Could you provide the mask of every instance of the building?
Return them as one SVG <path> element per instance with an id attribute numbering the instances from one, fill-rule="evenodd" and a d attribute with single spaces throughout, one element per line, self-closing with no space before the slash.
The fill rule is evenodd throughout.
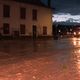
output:
<path id="1" fill-rule="evenodd" d="M 38 0 L 0 0 L 0 34 L 3 36 L 18 36 L 16 37 L 20 36 L 25 37 L 30 36 L 36 38 L 34 37 L 45 36 L 52 36 L 52 12 L 51 7 L 50 9 L 50 4 L 48 4 L 49 6 L 46 6 L 39 1 L 41 0 L 36 1 Z"/>

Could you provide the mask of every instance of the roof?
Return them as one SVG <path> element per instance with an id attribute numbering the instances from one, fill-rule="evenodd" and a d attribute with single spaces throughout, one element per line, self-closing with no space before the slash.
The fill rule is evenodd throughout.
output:
<path id="1" fill-rule="evenodd" d="M 39 0 L 13 0 L 19 2 L 32 4 L 35 5 L 44 7 L 49 8 L 51 8 L 45 5 Z"/>

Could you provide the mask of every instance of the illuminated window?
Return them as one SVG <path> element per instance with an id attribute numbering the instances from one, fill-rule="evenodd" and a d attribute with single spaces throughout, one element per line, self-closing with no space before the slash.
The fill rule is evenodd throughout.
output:
<path id="1" fill-rule="evenodd" d="M 8 5 L 4 5 L 3 8 L 3 17 L 10 17 L 10 6 Z"/>

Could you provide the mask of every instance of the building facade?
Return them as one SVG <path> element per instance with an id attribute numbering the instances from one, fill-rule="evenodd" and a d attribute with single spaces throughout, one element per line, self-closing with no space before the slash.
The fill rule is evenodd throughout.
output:
<path id="1" fill-rule="evenodd" d="M 20 2 L 12 0 L 0 0 L 0 34 L 3 36 L 25 36 L 23 37 L 32 36 L 36 37 L 41 36 L 52 36 L 52 11 L 51 9 L 47 7 L 34 4 L 32 4 L 25 2 L 27 3 L 21 2 Z"/>

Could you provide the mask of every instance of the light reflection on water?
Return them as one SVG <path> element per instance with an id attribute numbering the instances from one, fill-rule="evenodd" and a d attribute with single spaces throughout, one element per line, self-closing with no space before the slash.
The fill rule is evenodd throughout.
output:
<path id="1" fill-rule="evenodd" d="M 72 41 L 74 48 L 76 48 L 74 51 L 75 58 L 74 56 L 75 59 L 75 61 L 78 71 L 79 75 L 80 73 L 80 38 L 73 38 Z"/>
<path id="2" fill-rule="evenodd" d="M 74 46 L 76 47 L 80 47 L 80 38 L 73 38 L 72 41 Z"/>

